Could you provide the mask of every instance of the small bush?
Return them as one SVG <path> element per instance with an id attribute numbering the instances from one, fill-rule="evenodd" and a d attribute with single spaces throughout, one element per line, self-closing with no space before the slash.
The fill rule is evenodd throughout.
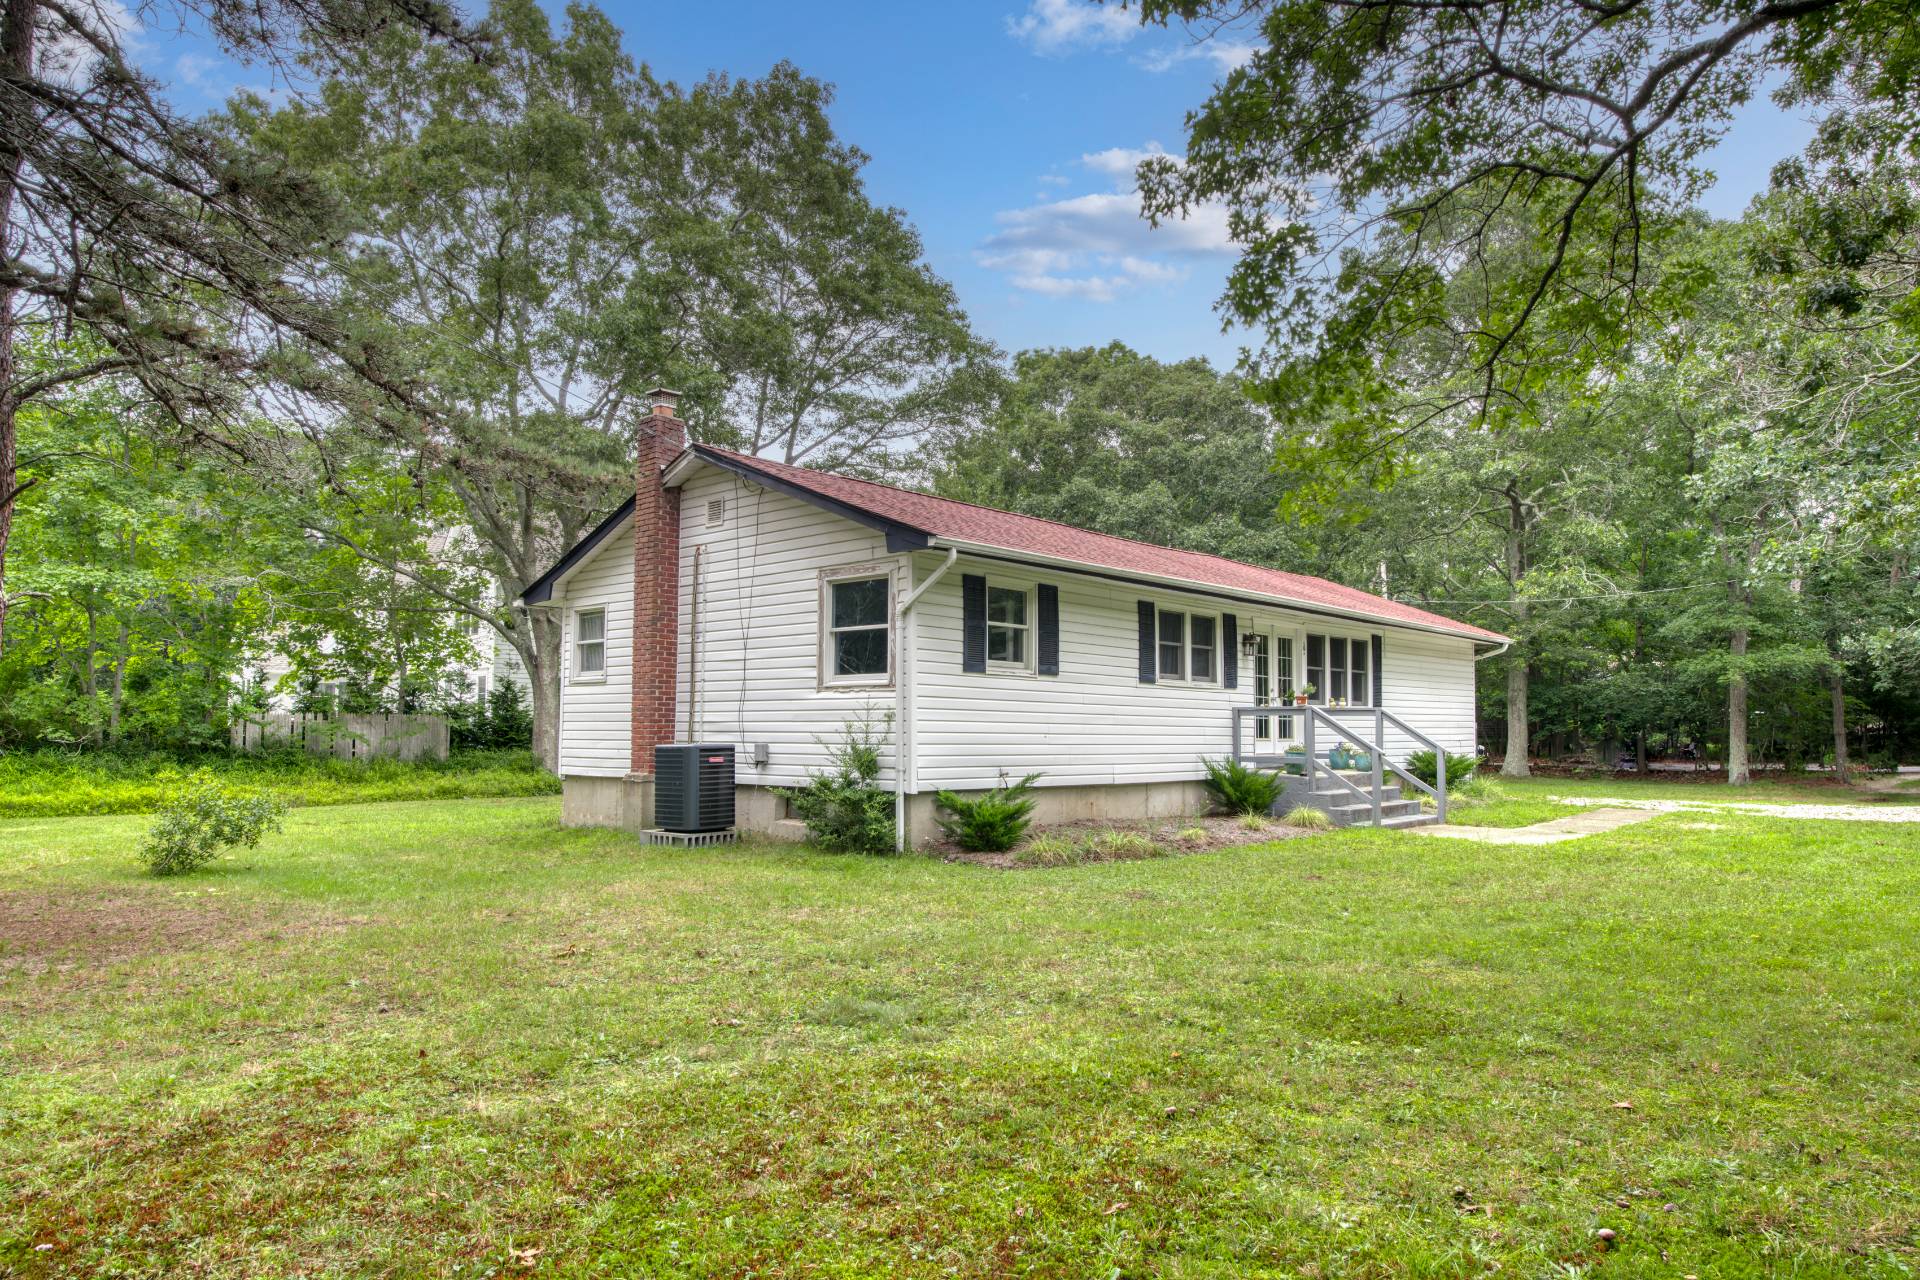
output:
<path id="1" fill-rule="evenodd" d="M 1238 824 L 1241 829 L 1249 831 L 1263 831 L 1268 829 L 1271 824 L 1265 815 L 1257 813 L 1242 814 L 1238 820 Z"/>
<path id="2" fill-rule="evenodd" d="M 1202 763 L 1206 770 L 1205 787 L 1219 805 L 1232 813 L 1257 814 L 1268 812 L 1285 787 L 1281 775 L 1264 771 L 1225 757 L 1217 760 L 1203 758 Z"/>
<path id="3" fill-rule="evenodd" d="M 1449 790 L 1470 780 L 1483 762 L 1478 756 L 1465 756 L 1448 753 L 1446 759 Z M 1436 785 L 1437 768 L 1435 751 L 1423 750 L 1409 755 L 1404 766 L 1408 772 L 1430 786 Z"/>
<path id="4" fill-rule="evenodd" d="M 1069 836 L 1047 833 L 1033 838 L 1015 854 L 1015 860 L 1023 865 L 1041 867 L 1072 865 L 1085 860 L 1081 843 Z"/>
<path id="5" fill-rule="evenodd" d="M 1176 835 L 1176 839 L 1186 842 L 1195 842 L 1208 840 L 1210 834 L 1205 827 L 1196 826 L 1180 830 Z"/>
<path id="6" fill-rule="evenodd" d="M 1323 810 L 1305 805 L 1300 805 L 1288 811 L 1281 820 L 1284 825 L 1292 828 L 1304 830 L 1328 830 L 1334 825 L 1331 816 Z"/>
<path id="7" fill-rule="evenodd" d="M 811 842 L 828 851 L 874 855 L 894 854 L 896 839 L 893 793 L 874 785 L 880 771 L 880 747 L 885 736 L 868 724 L 848 724 L 838 746 L 829 744 L 835 766 L 831 772 L 810 771 L 806 787 L 773 789 L 789 801 L 796 815 L 806 824 Z"/>
<path id="8" fill-rule="evenodd" d="M 1030 793 L 1041 774 L 1032 772 L 1013 784 L 1004 783 L 992 790 L 971 800 L 947 789 L 936 793 L 936 803 L 951 816 L 937 819 L 941 830 L 963 850 L 978 852 L 1001 852 L 1012 848 L 1026 833 L 1036 801 Z"/>
<path id="9" fill-rule="evenodd" d="M 191 872 L 215 860 L 224 850 L 235 847 L 254 848 L 265 833 L 280 830 L 286 803 L 269 794 L 240 791 L 224 785 L 207 770 L 196 771 L 159 812 L 139 850 L 151 874 L 170 875 Z"/>

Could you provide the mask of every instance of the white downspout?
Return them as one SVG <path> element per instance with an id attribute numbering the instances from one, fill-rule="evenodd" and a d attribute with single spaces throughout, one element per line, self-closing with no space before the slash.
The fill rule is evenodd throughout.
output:
<path id="1" fill-rule="evenodd" d="M 1495 648 L 1491 649 L 1485 653 L 1474 655 L 1474 661 L 1476 665 L 1480 662 L 1502 654 L 1510 648 L 1513 642 L 1509 639 L 1501 643 Z"/>
<path id="2" fill-rule="evenodd" d="M 907 847 L 906 812 L 908 709 L 908 680 L 912 665 L 914 647 L 908 634 L 908 614 L 919 598 L 945 575 L 957 560 L 958 548 L 949 548 L 946 559 L 925 580 L 902 597 L 898 606 L 895 631 L 900 655 L 895 689 L 896 703 L 894 722 L 895 750 L 895 801 L 896 853 L 904 853 Z"/>

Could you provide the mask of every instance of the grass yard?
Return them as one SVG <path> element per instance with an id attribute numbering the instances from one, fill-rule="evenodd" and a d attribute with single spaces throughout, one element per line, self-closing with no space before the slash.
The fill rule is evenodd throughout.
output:
<path id="1" fill-rule="evenodd" d="M 1450 798 L 1449 821 L 1459 825 L 1499 827 L 1526 826 L 1583 812 L 1588 806 L 1563 803 L 1555 797 L 1576 796 L 1686 802 L 1693 805 L 1738 803 L 1832 805 L 1909 808 L 1920 801 L 1920 793 L 1903 788 L 1873 789 L 1821 781 L 1757 783 L 1742 788 L 1707 782 L 1676 782 L 1655 778 L 1578 779 L 1554 777 L 1508 779 L 1484 769 L 1468 793 Z"/>
<path id="2" fill-rule="evenodd" d="M 1920 827 L 1679 814 L 1554 847 L 1499 847 L 1361 830 L 1171 859 L 1013 872 L 916 859 L 868 860 L 773 846 L 652 852 L 615 833 L 560 831 L 551 798 L 376 805 L 295 812 L 284 834 L 202 876 L 156 882 L 133 869 L 138 817 L 0 822 L 0 1274 L 187 1276 L 1321 1276 L 1908 1277 L 1920 1264 Z"/>
<path id="3" fill-rule="evenodd" d="M 152 813 L 177 792 L 186 774 L 201 768 L 236 786 L 269 790 L 299 807 L 403 800 L 558 795 L 559 783 L 527 750 L 465 750 L 452 752 L 447 761 L 340 760 L 289 750 L 250 755 L 216 752 L 185 760 L 160 754 L 44 751 L 0 753 L 0 818 Z"/>

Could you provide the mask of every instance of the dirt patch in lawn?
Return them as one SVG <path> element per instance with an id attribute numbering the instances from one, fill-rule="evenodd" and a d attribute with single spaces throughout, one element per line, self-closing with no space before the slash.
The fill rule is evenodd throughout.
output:
<path id="1" fill-rule="evenodd" d="M 297 933 L 303 934 L 366 923 L 365 917 L 287 917 L 256 904 L 167 891 L 90 893 L 70 890 L 0 890 L 0 975 L 81 968 L 148 956 L 193 951 Z"/>
<path id="2" fill-rule="evenodd" d="M 942 859 L 1010 870 L 1021 870 L 1184 855 L 1315 834 L 1268 819 L 1261 827 L 1246 826 L 1240 817 L 1187 816 L 1175 818 L 1137 821 L 1085 821 L 1035 826 L 1021 846 L 1009 852 L 989 853 L 967 852 L 944 839 L 933 847 Z"/>

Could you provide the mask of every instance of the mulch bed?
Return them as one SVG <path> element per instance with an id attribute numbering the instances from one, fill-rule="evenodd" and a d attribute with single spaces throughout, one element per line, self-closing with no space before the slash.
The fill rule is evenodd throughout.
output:
<path id="1" fill-rule="evenodd" d="M 1241 826 L 1238 816 L 1186 816 L 1174 818 L 1137 821 L 1080 821 L 1032 827 L 1028 840 L 1043 835 L 1085 837 L 1114 831 L 1142 835 L 1159 847 L 1160 856 L 1177 856 L 1318 834 L 1309 830 L 1291 827 L 1272 820 L 1263 830 L 1250 830 Z M 1044 870 L 1020 861 L 1017 852 L 983 853 L 963 851 L 944 838 L 930 847 L 942 860 L 1010 870 Z M 1072 865 L 1137 858 L 1094 857 Z"/>

